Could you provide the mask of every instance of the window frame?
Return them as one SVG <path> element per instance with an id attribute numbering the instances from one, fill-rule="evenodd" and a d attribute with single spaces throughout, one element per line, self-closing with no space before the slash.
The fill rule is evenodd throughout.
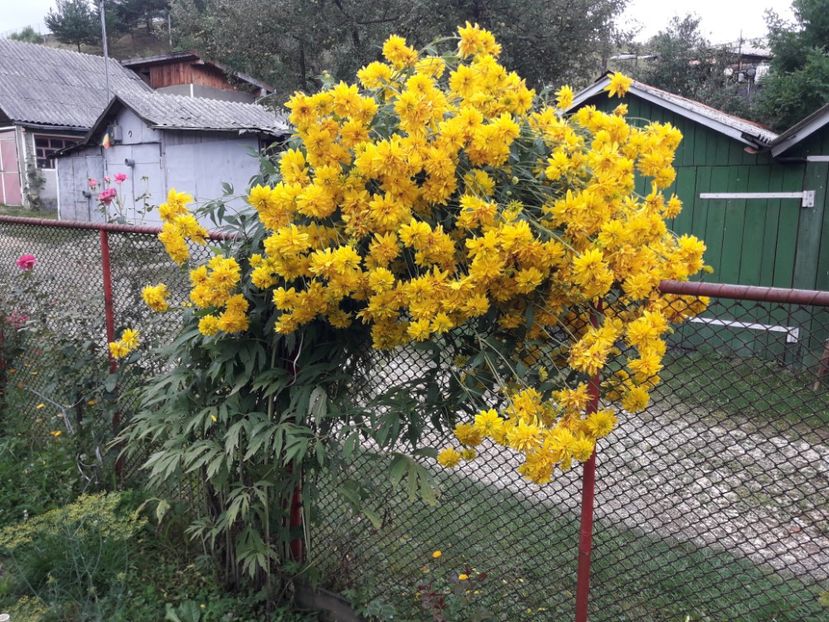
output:
<path id="1" fill-rule="evenodd" d="M 37 168 L 41 170 L 55 170 L 55 161 L 54 154 L 61 149 L 78 144 L 82 139 L 75 135 L 56 134 L 48 133 L 34 133 L 33 136 L 34 155 Z M 53 141 L 58 142 L 62 146 L 53 145 Z M 41 144 L 45 139 L 46 145 Z"/>

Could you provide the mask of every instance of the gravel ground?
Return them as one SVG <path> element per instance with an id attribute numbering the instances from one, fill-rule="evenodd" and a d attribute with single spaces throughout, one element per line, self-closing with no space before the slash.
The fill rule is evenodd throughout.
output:
<path id="1" fill-rule="evenodd" d="M 595 517 L 644 535 L 728 551 L 810 584 L 829 580 L 829 446 L 824 442 L 809 443 L 742 422 L 731 419 L 728 426 L 703 421 L 699 408 L 690 409 L 683 404 L 672 409 L 661 403 L 638 415 L 620 414 L 618 428 L 601 446 L 598 454 Z M 568 514 L 578 520 L 580 467 L 562 475 L 545 488 L 529 486 L 515 473 L 521 458 L 508 458 L 492 447 L 482 449 L 479 461 L 461 468 L 461 473 L 489 484 L 511 489 L 518 495 L 548 503 L 557 513 Z"/>

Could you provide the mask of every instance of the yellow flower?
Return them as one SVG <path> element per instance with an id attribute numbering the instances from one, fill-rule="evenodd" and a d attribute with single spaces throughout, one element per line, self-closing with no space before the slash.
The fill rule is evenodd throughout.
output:
<path id="1" fill-rule="evenodd" d="M 615 428 L 617 421 L 616 417 L 611 410 L 602 409 L 589 415 L 587 419 L 587 426 L 591 433 L 596 438 L 601 438 L 606 436 Z"/>
<path id="2" fill-rule="evenodd" d="M 466 581 L 470 578 L 469 577 L 466 573 L 460 573 L 458 576 L 458 580 L 461 581 Z"/>
<path id="3" fill-rule="evenodd" d="M 121 340 L 127 349 L 131 351 L 135 350 L 139 344 L 139 332 L 136 330 L 127 328 L 123 331 L 121 335 Z"/>
<path id="4" fill-rule="evenodd" d="M 437 460 L 440 465 L 447 468 L 453 468 L 459 464 L 462 458 L 461 454 L 453 448 L 445 448 L 438 453 Z"/>
<path id="5" fill-rule="evenodd" d="M 472 25 L 467 21 L 465 26 L 457 28 L 460 36 L 460 41 L 458 45 L 458 53 L 461 58 L 464 58 L 475 55 L 486 54 L 496 57 L 500 54 L 501 46 L 497 43 L 493 33 L 481 28 L 476 24 Z"/>
<path id="6" fill-rule="evenodd" d="M 572 88 L 568 85 L 563 85 L 556 93 L 556 106 L 561 110 L 567 110 L 572 106 L 574 99 L 574 93 Z"/>
<path id="7" fill-rule="evenodd" d="M 201 334 L 209 337 L 217 334 L 219 330 L 219 318 L 214 315 L 206 315 L 199 320 L 198 327 Z"/>
<path id="8" fill-rule="evenodd" d="M 168 290 L 166 284 L 160 283 L 153 286 L 147 286 L 142 289 L 142 298 L 147 306 L 154 311 L 159 312 L 166 312 L 169 308 L 169 303 L 167 302 Z"/>
<path id="9" fill-rule="evenodd" d="M 50 432 L 50 435 L 56 438 L 60 437 L 62 435 L 62 431 L 60 430 L 55 430 Z"/>
<path id="10" fill-rule="evenodd" d="M 432 558 L 437 559 L 439 559 L 442 555 L 442 551 L 440 550 L 435 550 L 432 554 Z"/>
<path id="11" fill-rule="evenodd" d="M 604 88 L 608 92 L 610 97 L 616 96 L 621 97 L 625 95 L 628 91 L 633 82 L 633 79 L 619 72 L 616 72 L 611 75 L 609 84 Z"/>
<path id="12" fill-rule="evenodd" d="M 396 68 L 400 69 L 404 67 L 414 65 L 418 56 L 416 51 L 407 45 L 405 39 L 396 35 L 391 35 L 384 43 L 382 49 L 383 56 Z"/>
<path id="13" fill-rule="evenodd" d="M 132 329 L 125 329 L 122 333 L 120 339 L 114 342 L 110 342 L 108 345 L 111 356 L 115 359 L 120 359 L 124 358 L 137 349 L 139 345 L 139 331 Z"/>

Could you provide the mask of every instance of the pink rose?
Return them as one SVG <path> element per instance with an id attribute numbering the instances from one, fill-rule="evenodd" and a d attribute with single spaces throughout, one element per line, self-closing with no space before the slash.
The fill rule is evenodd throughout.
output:
<path id="1" fill-rule="evenodd" d="M 111 180 L 110 176 L 104 176 L 104 178 L 103 178 L 105 183 L 108 184 L 112 181 Z"/>
<path id="2" fill-rule="evenodd" d="M 35 256 L 30 254 L 22 254 L 16 261 L 16 265 L 22 270 L 28 271 L 33 269 L 36 262 Z"/>
<path id="3" fill-rule="evenodd" d="M 98 185 L 98 181 L 95 179 L 90 177 L 87 182 L 89 189 L 94 190 L 96 189 Z"/>
<path id="4" fill-rule="evenodd" d="M 127 175 L 123 173 L 115 173 L 114 178 L 115 182 L 120 184 L 127 180 Z"/>
<path id="5" fill-rule="evenodd" d="M 6 318 L 9 325 L 16 329 L 23 327 L 28 320 L 27 316 L 16 311 L 13 312 Z"/>
<path id="6" fill-rule="evenodd" d="M 117 195 L 117 192 L 115 188 L 107 188 L 99 193 L 98 198 L 99 202 L 104 204 L 108 206 Z"/>

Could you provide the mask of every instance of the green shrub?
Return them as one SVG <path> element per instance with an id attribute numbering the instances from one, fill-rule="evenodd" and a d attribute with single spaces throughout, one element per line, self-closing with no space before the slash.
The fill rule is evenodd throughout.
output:
<path id="1" fill-rule="evenodd" d="M 148 523 L 136 511 L 125 506 L 125 494 L 111 494 L 81 495 L 74 503 L 0 530 L 0 561 L 8 572 L 3 591 L 15 599 L 25 596 L 35 596 L 49 608 L 49 614 L 43 619 L 103 619 L 101 607 L 105 600 L 123 589 L 123 580 L 129 570 L 130 542 Z"/>
<path id="2" fill-rule="evenodd" d="M 81 485 L 71 445 L 65 437 L 52 437 L 36 445 L 29 444 L 17 434 L 0 438 L 0 529 L 13 523 L 58 507 L 73 500 L 78 493 Z"/>

